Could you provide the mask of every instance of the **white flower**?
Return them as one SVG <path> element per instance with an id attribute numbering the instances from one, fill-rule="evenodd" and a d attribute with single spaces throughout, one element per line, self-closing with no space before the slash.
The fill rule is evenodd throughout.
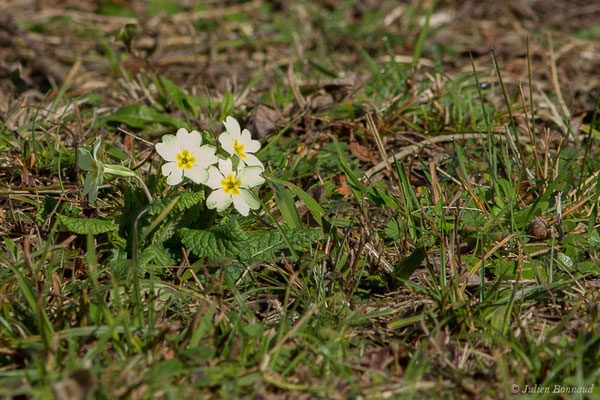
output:
<path id="1" fill-rule="evenodd" d="M 99 139 L 93 145 L 92 153 L 88 150 L 79 147 L 79 152 L 78 159 L 80 168 L 88 172 L 85 179 L 83 195 L 88 197 L 90 203 L 95 202 L 97 198 L 98 188 L 103 182 L 104 174 L 104 166 L 102 162 L 98 161 L 97 156 L 97 152 L 101 143 Z"/>
<path id="2" fill-rule="evenodd" d="M 228 116 L 223 123 L 225 125 L 226 131 L 221 134 L 218 139 L 225 151 L 232 155 L 237 155 L 243 164 L 250 166 L 259 166 L 264 169 L 263 165 L 259 159 L 253 154 L 259 150 L 261 146 L 260 141 L 252 140 L 250 132 L 246 129 L 241 131 L 239 123 L 235 118 Z"/>
<path id="3" fill-rule="evenodd" d="M 208 171 L 209 178 L 205 184 L 214 190 L 206 200 L 206 204 L 209 209 L 216 209 L 220 212 L 226 209 L 233 203 L 234 207 L 244 216 L 248 215 L 250 209 L 258 209 L 261 203 L 249 189 L 257 186 L 263 184 L 265 180 L 261 175 L 263 171 L 262 167 L 256 166 L 244 166 L 240 165 L 238 170 L 233 171 L 231 159 L 226 160 L 219 160 L 219 168 L 211 166 Z"/>
<path id="4" fill-rule="evenodd" d="M 162 166 L 162 174 L 167 177 L 167 183 L 170 185 L 176 185 L 180 183 L 184 176 L 196 183 L 205 183 L 208 177 L 207 168 L 211 165 L 216 163 L 218 159 L 215 154 L 217 148 L 207 145 L 202 146 L 202 138 L 199 132 L 195 131 L 188 132 L 185 128 L 180 128 L 177 132 L 176 136 L 168 134 L 163 136 L 162 143 L 156 144 L 156 151 L 168 162 Z"/>

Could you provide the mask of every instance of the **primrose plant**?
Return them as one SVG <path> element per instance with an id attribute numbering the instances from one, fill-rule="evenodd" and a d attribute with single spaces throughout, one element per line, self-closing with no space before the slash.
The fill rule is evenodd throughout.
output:
<path id="1" fill-rule="evenodd" d="M 260 202 L 254 193 L 249 190 L 265 183 L 262 174 L 264 167 L 260 160 L 253 154 L 261 148 L 260 142 L 251 139 L 251 134 L 247 129 L 241 130 L 239 122 L 229 115 L 223 123 L 227 131 L 220 134 L 218 140 L 224 152 L 228 154 L 229 158 L 220 158 L 216 155 L 217 149 L 209 145 L 202 145 L 202 138 L 199 132 L 195 131 L 189 132 L 183 128 L 179 129 L 176 136 L 170 135 L 163 136 L 162 141 L 156 145 L 156 149 L 159 154 L 166 162 L 162 167 L 161 173 L 167 178 L 167 184 L 176 185 L 181 183 L 184 177 L 198 184 L 202 184 L 213 190 L 206 200 L 207 207 L 222 212 L 232 204 L 237 211 L 244 216 L 248 215 L 250 210 L 257 210 L 260 206 Z"/>
<path id="2" fill-rule="evenodd" d="M 165 161 L 160 170 L 168 185 L 179 185 L 186 178 L 197 184 L 202 184 L 213 190 L 206 200 L 207 207 L 222 212 L 232 204 L 237 211 L 244 216 L 248 215 L 250 210 L 257 210 L 260 206 L 260 201 L 251 190 L 265 182 L 263 177 L 264 167 L 255 154 L 261 147 L 260 141 L 252 140 L 250 132 L 246 129 L 242 130 L 237 120 L 229 115 L 223 123 L 226 129 L 218 138 L 224 157 L 217 156 L 218 149 L 214 146 L 202 143 L 202 135 L 196 130 L 189 132 L 184 128 L 180 128 L 175 135 L 167 134 L 162 137 L 162 141 L 155 146 L 157 152 Z M 134 178 L 139 181 L 151 203 L 153 199 L 142 179 L 130 169 L 124 166 L 103 164 L 98 157 L 98 150 L 102 141 L 97 140 L 90 151 L 84 148 L 79 148 L 79 167 L 87 172 L 83 194 L 92 203 L 96 201 L 99 188 L 104 181 L 105 175 L 127 178 Z"/>

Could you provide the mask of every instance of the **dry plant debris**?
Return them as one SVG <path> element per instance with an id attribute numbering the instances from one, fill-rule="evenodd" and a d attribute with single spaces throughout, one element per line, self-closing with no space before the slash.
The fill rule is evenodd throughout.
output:
<path id="1" fill-rule="evenodd" d="M 261 399 L 508 398 L 516 394 L 545 394 L 559 398 L 592 398 L 600 393 L 600 275 L 598 215 L 599 188 L 600 6 L 587 1 L 445 1 L 401 2 L 381 0 L 288 2 L 282 1 L 57 1 L 3 0 L 0 21 L 0 387 L 1 398 L 257 398 Z M 179 192 L 166 186 L 153 145 L 182 126 L 202 132 L 205 140 L 217 140 L 227 116 L 234 116 L 260 140 L 268 185 L 260 189 L 263 205 L 244 219 L 233 211 L 223 216 L 203 207 L 204 192 L 193 185 Z M 141 188 L 113 178 L 102 182 L 96 204 L 87 202 L 76 156 L 79 148 L 88 148 L 101 137 L 103 159 L 133 170 L 146 182 L 154 202 L 150 206 Z M 195 244 L 191 231 L 226 244 L 214 251 Z"/>

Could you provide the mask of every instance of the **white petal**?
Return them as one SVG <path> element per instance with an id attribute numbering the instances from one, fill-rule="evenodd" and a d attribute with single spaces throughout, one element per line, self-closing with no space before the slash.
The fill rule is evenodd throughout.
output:
<path id="1" fill-rule="evenodd" d="M 240 193 L 237 197 L 241 198 L 247 204 L 249 208 L 255 210 L 260 208 L 261 204 L 255 194 L 250 191 L 246 189 L 240 189 Z"/>
<path id="2" fill-rule="evenodd" d="M 219 160 L 219 169 L 223 176 L 225 177 L 229 174 L 233 174 L 233 171 L 232 162 L 229 158 L 224 160 Z"/>
<path id="3" fill-rule="evenodd" d="M 259 141 L 251 139 L 251 132 L 246 129 L 245 128 L 242 132 L 241 137 L 241 143 L 245 146 L 244 148 L 244 152 L 247 153 L 254 153 L 260 149 L 261 148 L 261 144 Z"/>
<path id="4" fill-rule="evenodd" d="M 243 160 L 244 163 L 249 166 L 255 166 L 259 167 L 264 170 L 264 166 L 260 160 L 255 156 L 252 154 L 250 154 L 246 153 L 246 159 Z"/>
<path id="5" fill-rule="evenodd" d="M 236 139 L 240 137 L 240 126 L 238 122 L 234 117 L 228 116 L 224 122 L 223 120 L 223 123 L 226 129 L 231 135 L 234 139 Z"/>
<path id="6" fill-rule="evenodd" d="M 193 131 L 189 132 L 184 128 L 180 128 L 177 132 L 177 139 L 179 143 L 180 148 L 189 150 L 200 146 L 202 143 L 202 138 L 201 134 L 197 131 Z"/>
<path id="7" fill-rule="evenodd" d="M 183 178 L 183 170 L 178 167 L 176 162 L 171 162 L 163 165 L 161 171 L 163 175 L 167 177 L 167 183 L 170 185 L 176 185 L 180 183 Z"/>
<path id="8" fill-rule="evenodd" d="M 162 137 L 162 142 L 155 145 L 156 150 L 161 157 L 167 161 L 176 161 L 176 156 L 179 151 L 179 145 L 177 139 L 174 135 L 167 134 Z"/>
<path id="9" fill-rule="evenodd" d="M 177 162 L 170 162 L 162 165 L 161 171 L 163 176 L 167 177 L 178 170 Z"/>
<path id="10" fill-rule="evenodd" d="M 234 147 L 233 149 L 234 140 L 231 135 L 227 132 L 223 132 L 218 138 L 218 139 L 222 146 L 222 148 L 230 154 L 234 154 Z"/>
<path id="11" fill-rule="evenodd" d="M 191 151 L 190 150 L 190 155 L 196 159 L 194 165 L 197 165 L 206 168 L 211 165 L 217 163 L 219 159 L 215 154 L 216 152 L 216 147 L 205 145 Z"/>
<path id="12" fill-rule="evenodd" d="M 79 148 L 79 155 L 78 159 L 79 165 L 80 168 L 87 171 L 93 171 L 92 163 L 95 163 L 89 151 L 85 149 L 81 148 Z"/>
<path id="13" fill-rule="evenodd" d="M 224 210 L 229 207 L 232 202 L 231 195 L 224 192 L 221 188 L 220 190 L 216 190 L 211 193 L 206 200 L 207 208 L 212 209 L 216 208 L 220 212 Z"/>
<path id="14" fill-rule="evenodd" d="M 259 185 L 263 184 L 266 180 L 260 175 L 263 171 L 262 168 L 255 166 L 250 166 L 242 168 L 238 175 L 238 179 L 241 179 L 242 183 L 241 182 L 241 187 L 246 188 L 252 188 Z"/>
<path id="15" fill-rule="evenodd" d="M 224 179 L 224 177 L 221 173 L 217 167 L 211 166 L 208 170 L 208 176 L 207 180 L 204 184 L 211 188 L 212 189 L 218 189 L 223 187 L 220 181 Z"/>
<path id="16" fill-rule="evenodd" d="M 235 196 L 232 196 L 234 208 L 235 207 L 241 215 L 246 216 L 247 216 L 249 212 L 249 207 L 247 203 L 238 195 L 233 195 Z"/>
<path id="17" fill-rule="evenodd" d="M 194 182 L 198 184 L 203 184 L 207 181 L 208 177 L 208 173 L 206 169 L 202 167 L 198 166 L 195 166 L 190 169 L 186 169 L 184 172 L 184 176 L 190 179 Z"/>

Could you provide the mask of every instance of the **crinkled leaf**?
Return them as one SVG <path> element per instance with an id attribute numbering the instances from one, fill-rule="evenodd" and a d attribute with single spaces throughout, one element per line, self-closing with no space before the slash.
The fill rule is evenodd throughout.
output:
<path id="1" fill-rule="evenodd" d="M 215 258 L 223 255 L 231 257 L 235 257 L 243 251 L 245 244 L 249 236 L 245 234 L 239 225 L 234 223 L 209 228 L 208 230 L 197 230 L 185 228 L 181 229 L 179 233 L 182 238 L 182 242 L 192 253 L 201 258 L 207 257 L 210 258 Z"/>
<path id="2" fill-rule="evenodd" d="M 175 261 L 170 251 L 161 243 L 159 244 L 154 244 L 149 246 L 145 251 L 148 251 L 151 257 L 154 264 L 163 266 L 168 265 L 174 265 Z"/>
<path id="3" fill-rule="evenodd" d="M 176 263 L 170 251 L 161 244 L 152 244 L 147 247 L 141 252 L 138 255 L 138 263 L 139 275 L 144 276 L 148 270 L 143 268 L 148 265 L 165 266 L 173 265 Z M 108 265 L 115 274 L 119 277 L 125 277 L 130 269 L 132 261 L 127 255 L 123 253 L 116 256 L 108 262 Z"/>
<path id="4" fill-rule="evenodd" d="M 197 230 L 184 228 L 178 231 L 182 239 L 182 243 L 195 255 L 201 258 L 213 258 L 224 256 L 247 262 L 254 261 L 269 261 L 280 257 L 281 253 L 289 249 L 280 231 L 276 230 L 265 232 L 246 234 L 237 223 L 232 223 L 212 228 L 206 230 Z M 322 231 L 315 229 L 290 229 L 285 231 L 286 235 L 294 249 L 298 251 L 303 251 L 313 242 L 322 236 Z"/>
<path id="5" fill-rule="evenodd" d="M 588 236 L 588 239 L 589 245 L 596 248 L 599 247 L 600 243 L 600 235 L 596 229 L 592 229 Z"/>
<path id="6" fill-rule="evenodd" d="M 186 192 L 188 191 L 179 193 L 177 196 L 180 196 L 179 200 L 173 208 L 172 213 L 180 213 L 204 201 L 204 194 L 202 191 L 194 192 Z M 149 206 L 148 211 L 148 215 L 152 216 L 158 214 L 167 207 L 176 196 L 170 196 L 165 198 L 157 200 Z"/>
<path id="7" fill-rule="evenodd" d="M 240 254 L 240 260 L 255 261 L 267 261 L 279 258 L 282 252 L 288 250 L 288 246 L 280 231 L 276 230 L 268 232 L 252 234 L 244 247 L 244 252 Z M 322 236 L 322 231 L 318 229 L 286 229 L 285 233 L 295 251 L 303 251 L 307 249 L 310 244 Z"/>
<path id="8" fill-rule="evenodd" d="M 67 231 L 79 234 L 90 234 L 95 235 L 113 231 L 117 231 L 118 227 L 113 220 L 109 220 L 93 218 L 73 218 L 60 214 L 58 216 L 61 227 Z"/>

